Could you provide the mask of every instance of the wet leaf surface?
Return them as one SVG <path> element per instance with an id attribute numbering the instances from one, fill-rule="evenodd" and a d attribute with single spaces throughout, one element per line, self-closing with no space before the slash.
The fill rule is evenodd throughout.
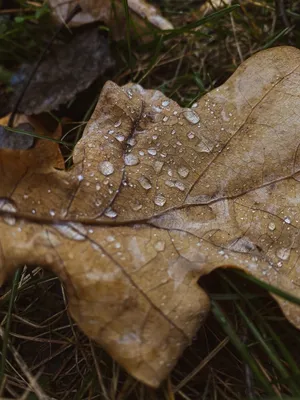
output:
<path id="1" fill-rule="evenodd" d="M 209 93 L 189 109 L 184 109 L 158 91 L 144 89 L 137 85 L 118 86 L 109 81 L 103 89 L 97 107 L 73 153 L 73 166 L 69 171 L 57 170 L 62 159 L 56 143 L 39 140 L 31 150 L 0 150 L 0 278 L 1 282 L 20 264 L 49 266 L 60 278 L 68 291 L 70 313 L 85 333 L 100 344 L 124 367 L 138 379 L 154 387 L 158 386 L 171 370 L 209 311 L 209 297 L 197 284 L 198 278 L 220 267 L 238 268 L 299 297 L 299 243 L 300 199 L 299 107 L 300 51 L 294 48 L 283 47 L 260 52 L 241 65 L 225 84 Z M 298 306 L 277 298 L 285 315 L 295 326 L 300 327 L 300 314 Z"/>

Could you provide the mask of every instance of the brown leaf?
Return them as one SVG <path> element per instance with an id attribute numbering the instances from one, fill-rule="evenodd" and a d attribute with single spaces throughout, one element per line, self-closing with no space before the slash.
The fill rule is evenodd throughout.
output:
<path id="1" fill-rule="evenodd" d="M 155 387 L 166 377 L 193 336 L 209 310 L 209 298 L 197 284 L 198 278 L 220 267 L 238 268 L 299 297 L 300 152 L 299 147 L 299 75 L 300 51 L 294 48 L 282 47 L 258 53 L 243 64 L 224 85 L 208 94 L 190 109 L 183 109 L 159 92 L 131 84 L 122 88 L 110 82 L 105 85 L 95 111 L 75 149 L 73 157 L 74 166 L 68 171 L 56 171 L 57 145 L 39 140 L 33 149 L 21 151 L 0 150 L 1 197 L 0 250 L 1 281 L 20 264 L 37 264 L 49 267 L 60 277 L 67 289 L 71 314 L 85 333 L 100 344 L 137 379 Z M 299 328 L 300 315 L 298 306 L 276 298 L 287 318 Z"/>
<path id="2" fill-rule="evenodd" d="M 63 0 L 49 0 L 49 3 L 59 21 L 65 21 L 67 17 L 74 8 L 76 4 L 80 4 L 82 11 L 73 18 L 72 17 L 71 25 L 81 25 L 97 21 L 101 21 L 109 25 L 113 25 L 115 22 L 115 17 L 114 12 L 117 11 L 113 9 L 111 0 L 71 0 L 67 1 Z M 166 19 L 162 17 L 157 8 L 142 0 L 128 0 L 128 6 L 134 13 L 143 19 L 147 20 L 152 24 L 163 30 L 169 29 L 173 29 L 173 25 Z M 123 9 L 122 0 L 116 0 L 115 5 L 119 9 Z"/>
<path id="3" fill-rule="evenodd" d="M 217 10 L 218 9 L 226 6 L 227 5 L 231 5 L 232 1 L 233 0 L 206 0 L 200 7 L 200 12 L 204 14 L 207 14 Z"/>
<path id="4" fill-rule="evenodd" d="M 6 128 L 8 124 L 10 115 L 7 116 L 0 119 L 0 148 L 12 149 L 19 150 L 23 150 L 28 149 L 33 146 L 34 141 L 34 137 L 29 135 L 19 134 L 21 133 L 11 131 Z M 24 131 L 29 133 L 35 131 L 34 127 L 30 122 L 28 117 L 24 115 L 18 114 L 14 120 L 14 129 Z"/>
<path id="5" fill-rule="evenodd" d="M 110 0 L 71 0 L 67 1 L 63 0 L 49 0 L 49 3 L 53 10 L 57 18 L 61 21 L 65 21 L 67 17 L 78 2 L 83 10 L 73 18 L 70 25 L 80 25 L 93 22 L 99 20 L 107 24 L 112 25 L 115 23 L 115 18 L 113 6 L 113 2 Z M 172 25 L 169 21 L 162 17 L 157 8 L 142 0 L 128 0 L 128 5 L 131 10 L 140 17 L 147 20 L 154 25 L 163 30 L 173 29 Z M 123 9 L 122 0 L 116 0 L 114 3 L 118 9 Z"/>
<path id="6" fill-rule="evenodd" d="M 53 47 L 50 53 L 41 63 L 37 71 L 32 79 L 18 108 L 19 111 L 29 115 L 36 114 L 57 109 L 61 104 L 65 104 L 76 96 L 76 94 L 82 91 L 88 87 L 101 75 L 114 65 L 114 62 L 110 55 L 108 41 L 99 31 L 96 27 L 92 27 L 72 37 L 69 43 L 60 44 Z M 23 88 L 24 84 L 24 79 L 27 80 L 32 71 L 32 65 L 26 64 L 21 66 L 18 74 L 23 78 L 22 82 L 15 88 L 15 97 L 12 101 L 15 102 Z"/>

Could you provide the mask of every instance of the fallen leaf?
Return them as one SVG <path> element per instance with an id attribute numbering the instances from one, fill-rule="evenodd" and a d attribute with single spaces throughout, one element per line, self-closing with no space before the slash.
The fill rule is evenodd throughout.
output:
<path id="1" fill-rule="evenodd" d="M 294 295 L 299 296 L 300 157 L 298 132 L 300 128 L 299 107 L 300 51 L 290 46 L 261 51 L 242 64 L 226 83 L 206 95 L 190 108 L 182 108 L 157 90 L 144 90 L 141 86 L 132 84 L 121 88 L 110 81 L 105 85 L 95 111 L 74 151 L 72 168 L 68 171 L 57 170 L 57 144 L 40 140 L 33 149 L 21 151 L 0 150 L 0 198 L 0 263 L 1 281 L 18 266 L 26 264 L 48 266 L 59 276 L 67 289 L 70 312 L 83 331 L 100 344 L 128 371 L 138 379 L 155 388 L 166 377 L 208 313 L 209 301 L 207 294 L 197 284 L 198 278 L 220 267 L 238 268 Z M 289 321 L 300 329 L 299 306 L 275 297 Z"/>
<path id="2" fill-rule="evenodd" d="M 34 142 L 34 137 L 30 135 L 35 130 L 33 126 L 30 122 L 27 116 L 18 114 L 14 120 L 14 129 L 21 131 L 24 131 L 29 133 L 29 135 L 21 134 L 7 129 L 7 125 L 9 120 L 9 115 L 5 117 L 0 119 L 0 148 L 9 149 L 19 150 L 23 150 L 28 149 L 33 146 Z"/>
<path id="3" fill-rule="evenodd" d="M 49 3 L 59 21 L 65 21 L 67 17 L 78 3 L 80 4 L 82 11 L 75 16 L 70 23 L 72 25 L 80 25 L 97 21 L 99 20 L 109 25 L 114 23 L 114 13 L 113 4 L 120 9 L 124 7 L 121 0 L 117 0 L 113 2 L 110 0 L 71 0 L 67 1 L 63 0 L 49 0 Z M 143 19 L 147 20 L 152 24 L 163 30 L 173 29 L 172 24 L 166 19 L 162 17 L 157 8 L 143 0 L 128 0 L 128 7 L 136 14 Z"/>
<path id="4" fill-rule="evenodd" d="M 97 28 L 93 27 L 73 36 L 69 42 L 55 46 L 51 50 L 50 54 L 43 60 L 33 78 L 18 108 L 19 111 L 28 115 L 36 114 L 57 109 L 61 104 L 65 104 L 74 98 L 77 94 L 90 86 L 97 78 L 105 73 L 108 69 L 114 65 L 114 62 L 110 55 L 108 40 L 101 34 Z M 32 71 L 32 65 L 21 65 L 19 72 L 14 76 L 14 80 L 18 83 L 15 85 L 15 97 L 12 102 L 12 105 L 15 101 Z"/>
<path id="5" fill-rule="evenodd" d="M 217 10 L 218 9 L 224 7 L 228 5 L 231 5 L 232 1 L 233 0 L 207 0 L 209 1 L 205 1 L 200 7 L 200 12 L 204 14 L 207 14 Z"/>

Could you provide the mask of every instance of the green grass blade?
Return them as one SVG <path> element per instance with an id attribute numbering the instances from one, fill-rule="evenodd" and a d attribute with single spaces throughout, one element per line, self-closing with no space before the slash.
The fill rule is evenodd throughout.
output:
<path id="1" fill-rule="evenodd" d="M 283 379 L 284 383 L 288 383 L 290 390 L 293 390 L 294 394 L 300 395 L 300 391 L 297 385 L 291 378 L 288 372 L 276 354 L 276 353 L 272 347 L 268 345 L 255 325 L 247 316 L 241 306 L 237 302 L 235 305 L 240 315 L 255 338 L 259 343 Z"/>
<path id="2" fill-rule="evenodd" d="M 253 313 L 260 323 L 260 329 L 262 332 L 263 336 L 269 334 L 272 338 L 276 344 L 278 349 L 284 358 L 287 364 L 292 372 L 295 376 L 300 376 L 300 371 L 299 367 L 285 345 L 272 328 L 255 308 L 249 300 L 249 296 L 238 289 L 238 287 L 222 272 L 220 272 L 221 276 L 229 285 L 236 292 L 240 299 L 242 298 Z M 258 298 L 257 294 L 255 298 Z"/>
<path id="3" fill-rule="evenodd" d="M 276 35 L 269 40 L 262 48 L 262 49 L 266 49 L 270 47 L 279 39 L 286 35 L 290 32 L 291 32 L 292 28 L 285 28 Z"/>
<path id="4" fill-rule="evenodd" d="M 40 139 L 48 140 L 53 142 L 67 146 L 69 146 L 69 143 L 47 136 L 40 135 L 33 132 L 29 132 L 8 127 L 9 126 L 4 126 L 5 130 L 25 135 L 34 137 Z"/>
<path id="5" fill-rule="evenodd" d="M 278 296 L 295 304 L 300 305 L 300 298 L 297 297 L 278 288 L 263 281 L 259 280 L 259 279 L 247 274 L 247 273 L 236 270 L 234 270 L 234 273 L 239 275 L 256 284 L 260 287 Z"/>
<path id="6" fill-rule="evenodd" d="M 193 22 L 179 28 L 169 31 L 170 30 L 161 32 L 164 41 L 181 35 L 185 33 L 189 33 L 192 30 L 196 28 L 209 22 L 211 22 L 224 16 L 230 13 L 240 7 L 238 4 L 236 4 L 221 10 L 208 15 L 202 18 L 195 22 Z"/>
<path id="7" fill-rule="evenodd" d="M 212 311 L 215 317 L 218 321 L 225 332 L 229 337 L 231 342 L 251 369 L 255 376 L 258 382 L 260 382 L 262 386 L 268 394 L 275 394 L 273 389 L 271 385 L 263 374 L 255 360 L 249 352 L 247 347 L 240 339 L 231 324 L 229 320 L 228 320 L 223 312 L 216 302 L 212 300 L 211 302 L 212 306 Z"/>
<path id="8" fill-rule="evenodd" d="M 133 67 L 132 52 L 131 39 L 130 30 L 131 24 L 130 15 L 129 11 L 128 0 L 122 0 L 123 5 L 125 14 L 126 22 L 126 38 L 128 50 L 128 62 L 131 72 L 133 72 Z"/>

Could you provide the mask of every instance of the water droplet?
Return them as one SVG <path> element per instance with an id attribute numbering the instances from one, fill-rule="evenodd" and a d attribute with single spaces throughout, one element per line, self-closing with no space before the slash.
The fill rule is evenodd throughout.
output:
<path id="1" fill-rule="evenodd" d="M 289 217 L 285 217 L 284 219 L 285 223 L 290 224 L 291 223 L 291 219 Z"/>
<path id="2" fill-rule="evenodd" d="M 175 186 L 175 182 L 172 180 L 166 180 L 165 183 L 168 187 L 174 187 Z"/>
<path id="3" fill-rule="evenodd" d="M 118 134 L 117 136 L 116 134 L 116 138 L 119 142 L 123 142 L 125 139 L 124 135 L 122 135 Z"/>
<path id="4" fill-rule="evenodd" d="M 154 246 L 155 250 L 160 252 L 164 250 L 165 248 L 165 242 L 163 241 L 159 241 L 155 243 Z"/>
<path id="5" fill-rule="evenodd" d="M 169 118 L 168 116 L 164 116 L 163 121 L 163 122 L 167 122 Z"/>
<path id="6" fill-rule="evenodd" d="M 139 155 L 142 156 L 146 155 L 145 154 L 144 151 L 139 151 Z"/>
<path id="7" fill-rule="evenodd" d="M 0 210 L 5 211 L 12 213 L 14 213 L 18 210 L 17 209 L 13 202 L 12 203 L 9 199 L 3 198 L 1 199 L 0 200 Z M 13 225 L 17 222 L 16 221 L 15 217 L 7 214 L 8 215 L 4 215 L 3 219 L 5 223 L 12 226 Z"/>
<path id="8" fill-rule="evenodd" d="M 98 199 L 96 199 L 95 204 L 96 207 L 100 207 L 102 203 L 102 201 Z"/>
<path id="9" fill-rule="evenodd" d="M 176 181 L 175 186 L 175 187 L 181 191 L 185 191 L 185 185 L 181 182 L 180 181 Z"/>
<path id="10" fill-rule="evenodd" d="M 131 207 L 133 211 L 137 211 L 141 209 L 142 209 L 142 204 L 140 204 L 137 200 L 135 203 L 131 204 Z"/>
<path id="11" fill-rule="evenodd" d="M 213 146 L 212 144 L 206 143 L 203 141 L 201 142 L 197 145 L 197 150 L 201 152 L 208 153 L 212 152 Z"/>
<path id="12" fill-rule="evenodd" d="M 193 103 L 192 106 L 192 108 L 194 108 L 198 107 L 198 103 Z"/>
<path id="13" fill-rule="evenodd" d="M 144 176 L 142 176 L 138 179 L 140 184 L 145 190 L 150 190 L 152 187 L 152 185 L 149 179 Z"/>
<path id="14" fill-rule="evenodd" d="M 279 258 L 283 260 L 288 260 L 290 256 L 290 249 L 288 248 L 282 248 L 278 250 L 277 251 L 276 253 Z"/>
<path id="15" fill-rule="evenodd" d="M 34 209 L 32 209 L 32 214 L 36 214 L 36 210 Z"/>
<path id="16" fill-rule="evenodd" d="M 136 155 L 129 153 L 130 154 L 126 154 L 124 158 L 125 164 L 125 165 L 132 166 L 139 164 L 139 159 Z"/>
<path id="17" fill-rule="evenodd" d="M 156 195 L 154 199 L 154 203 L 158 206 L 162 207 L 166 203 L 166 199 L 164 195 L 163 194 L 160 194 Z"/>
<path id="18" fill-rule="evenodd" d="M 114 125 L 114 127 L 119 127 L 121 125 L 122 121 L 121 120 L 117 121 Z"/>
<path id="19" fill-rule="evenodd" d="M 187 136 L 189 139 L 193 139 L 195 136 L 196 135 L 192 132 L 189 132 L 187 135 Z"/>
<path id="20" fill-rule="evenodd" d="M 179 167 L 177 171 L 179 175 L 183 178 L 186 178 L 189 174 L 190 170 L 189 172 L 189 169 L 183 166 L 182 166 L 180 167 Z"/>
<path id="21" fill-rule="evenodd" d="M 160 161 L 155 161 L 154 164 L 154 168 L 156 172 L 156 173 L 160 173 L 164 164 L 164 162 Z"/>
<path id="22" fill-rule="evenodd" d="M 154 156 L 158 153 L 157 152 L 156 149 L 152 148 L 148 149 L 148 154 Z"/>
<path id="23" fill-rule="evenodd" d="M 80 174 L 80 175 L 77 176 L 78 181 L 81 182 L 84 178 L 84 176 Z"/>
<path id="24" fill-rule="evenodd" d="M 197 124 L 200 120 L 199 116 L 198 115 L 195 111 L 188 109 L 184 111 L 183 114 L 187 121 L 188 121 L 193 124 Z"/>
<path id="25" fill-rule="evenodd" d="M 109 208 L 105 211 L 104 215 L 110 218 L 114 218 L 117 217 L 117 212 L 112 209 L 113 208 Z"/>
<path id="26" fill-rule="evenodd" d="M 99 168 L 100 172 L 105 176 L 107 176 L 111 175 L 114 171 L 114 167 L 112 163 L 108 161 L 104 161 L 100 163 Z"/>
<path id="27" fill-rule="evenodd" d="M 17 209 L 13 202 L 8 199 L 4 198 L 0 198 L 0 210 L 10 212 L 16 213 Z"/>
<path id="28" fill-rule="evenodd" d="M 161 101 L 163 102 L 161 103 L 163 107 L 167 107 L 170 103 L 170 101 L 168 100 L 163 100 L 165 101 Z"/>
<path id="29" fill-rule="evenodd" d="M 96 190 L 99 191 L 101 187 L 102 186 L 98 183 L 96 183 Z"/>
<path id="30" fill-rule="evenodd" d="M 134 138 L 130 138 L 127 140 L 127 144 L 131 146 L 134 146 L 136 144 L 136 140 Z"/>
<path id="31" fill-rule="evenodd" d="M 277 228 L 276 227 L 275 223 L 271 222 L 271 224 L 270 222 L 268 226 L 269 230 L 273 231 Z"/>
<path id="32" fill-rule="evenodd" d="M 55 224 L 54 227 L 62 234 L 69 239 L 80 241 L 86 240 L 87 231 L 83 225 L 79 223 L 67 222 L 69 223 L 61 224 Z"/>
<path id="33" fill-rule="evenodd" d="M 49 212 L 50 216 L 54 217 L 56 213 L 55 212 L 52 208 Z"/>

